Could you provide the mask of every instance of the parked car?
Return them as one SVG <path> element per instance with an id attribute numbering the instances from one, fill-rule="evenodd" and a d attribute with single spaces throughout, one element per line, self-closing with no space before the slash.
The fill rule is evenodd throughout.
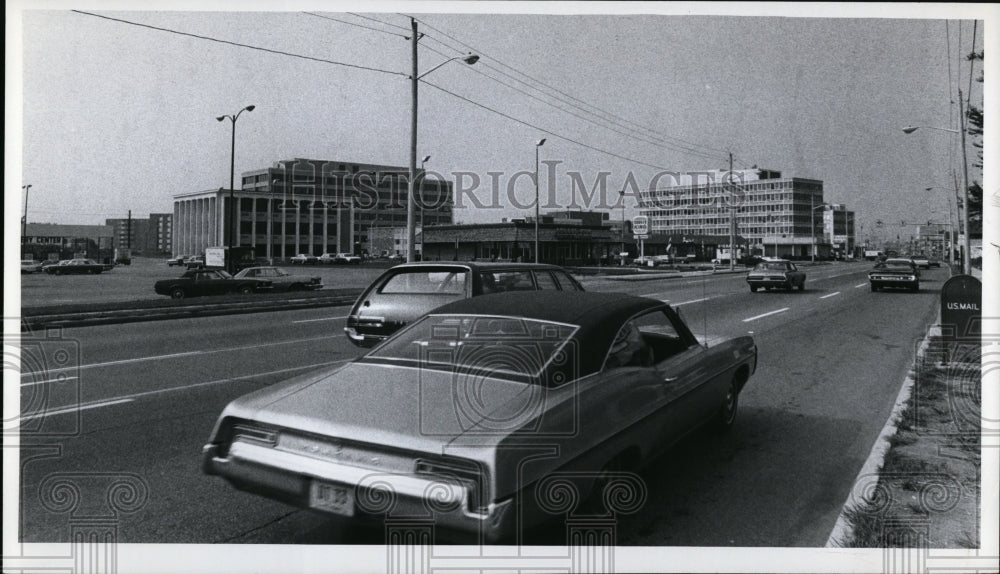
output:
<path id="1" fill-rule="evenodd" d="M 187 269 L 204 269 L 206 264 L 204 256 L 198 255 L 186 258 L 184 264 Z"/>
<path id="2" fill-rule="evenodd" d="M 167 295 L 174 299 L 182 299 L 188 297 L 216 295 L 237 293 L 242 294 L 247 294 L 271 289 L 272 281 L 267 279 L 245 278 L 237 279 L 225 271 L 213 269 L 189 269 L 180 278 L 161 280 L 154 283 L 154 289 L 157 294 Z"/>
<path id="3" fill-rule="evenodd" d="M 29 274 L 43 271 L 42 270 L 42 262 L 30 259 L 21 260 L 20 270 L 21 274 Z"/>
<path id="4" fill-rule="evenodd" d="M 914 292 L 919 291 L 919 271 L 911 259 L 889 258 L 884 261 L 877 263 L 869 273 L 870 290 L 876 292 L 884 288 L 904 288 Z"/>
<path id="5" fill-rule="evenodd" d="M 271 281 L 273 291 L 302 291 L 323 289 L 322 277 L 316 276 L 308 277 L 292 274 L 278 267 L 266 266 L 244 268 L 235 275 L 235 279 L 266 279 Z"/>
<path id="6" fill-rule="evenodd" d="M 458 262 L 426 263 L 399 264 L 386 271 L 371 284 L 356 301 L 347 318 L 345 332 L 350 340 L 360 346 L 372 346 L 383 340 L 400 328 L 435 308 L 450 301 L 492 293 L 520 290 L 549 290 L 582 291 L 583 287 L 561 267 L 542 264 Z"/>
<path id="7" fill-rule="evenodd" d="M 322 253 L 318 259 L 318 263 L 323 264 L 332 264 L 335 262 L 336 254 L 332 253 Z"/>
<path id="8" fill-rule="evenodd" d="M 313 255 L 309 254 L 298 254 L 290 259 L 291 264 L 296 264 L 305 265 L 307 264 L 314 265 L 319 262 L 319 258 Z"/>
<path id="9" fill-rule="evenodd" d="M 188 258 L 193 257 L 190 255 L 178 255 L 178 256 L 167 259 L 167 266 L 180 266 L 184 265 Z"/>
<path id="10" fill-rule="evenodd" d="M 519 530 L 601 504 L 594 514 L 613 516 L 628 503 L 611 494 L 676 442 L 707 423 L 729 430 L 736 422 L 740 393 L 757 367 L 757 349 L 752 336 L 742 336 L 705 347 L 698 342 L 677 311 L 662 301 L 623 294 L 549 291 L 501 293 L 457 301 L 437 309 L 403 329 L 368 354 L 348 364 L 309 373 L 237 398 L 222 411 L 201 456 L 203 472 L 224 478 L 235 488 L 350 521 L 374 521 L 414 516 L 443 529 L 475 533 L 490 542 L 512 539 Z M 560 504 L 551 503 L 558 487 Z"/>
<path id="11" fill-rule="evenodd" d="M 99 274 L 105 271 L 113 269 L 113 265 L 99 263 L 91 259 L 85 259 L 81 258 L 77 259 L 64 260 L 55 265 L 51 265 L 44 268 L 45 272 L 54 275 L 77 274 Z"/>
<path id="12" fill-rule="evenodd" d="M 795 264 L 786 260 L 758 262 L 748 274 L 746 279 L 751 292 L 756 292 L 760 287 L 769 290 L 776 288 L 792 289 L 796 286 L 800 291 L 805 289 L 806 274 L 798 270 Z"/>
<path id="13" fill-rule="evenodd" d="M 334 258 L 333 263 L 338 264 L 360 264 L 363 259 L 359 256 L 355 255 L 351 253 L 338 253 Z"/>

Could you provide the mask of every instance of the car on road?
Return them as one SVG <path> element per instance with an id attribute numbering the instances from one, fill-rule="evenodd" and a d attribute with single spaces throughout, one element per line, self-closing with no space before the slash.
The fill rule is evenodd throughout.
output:
<path id="1" fill-rule="evenodd" d="M 801 291 L 805 289 L 806 274 L 798 269 L 794 263 L 786 260 L 766 260 L 756 264 L 748 274 L 746 280 L 752 293 L 761 288 L 768 290 L 776 288 L 792 289 L 796 287 Z"/>
<path id="2" fill-rule="evenodd" d="M 351 253 L 337 253 L 333 259 L 333 264 L 353 264 L 357 265 L 362 262 L 362 258 L 358 256 Z"/>
<path id="3" fill-rule="evenodd" d="M 739 336 L 707 347 L 699 343 L 676 310 L 659 300 L 616 293 L 543 291 L 501 293 L 457 301 L 431 311 L 356 361 L 292 378 L 238 398 L 224 407 L 202 452 L 202 472 L 224 478 L 235 488 L 330 516 L 351 524 L 417 517 L 444 530 L 472 533 L 491 543 L 514 539 L 519 530 L 574 515 L 613 516 L 640 508 L 647 496 L 620 497 L 622 487 L 633 493 L 659 488 L 659 482 L 643 483 L 636 473 L 682 438 L 709 423 L 721 430 L 734 427 L 741 393 L 757 366 L 757 349 L 752 336 Z"/>
<path id="4" fill-rule="evenodd" d="M 929 269 L 931 266 L 930 260 L 926 256 L 920 255 L 916 255 L 911 258 L 913 262 L 918 268 L 925 269 Z"/>
<path id="5" fill-rule="evenodd" d="M 346 335 L 356 345 L 366 347 L 374 346 L 400 328 L 446 302 L 492 293 L 523 290 L 528 291 L 545 290 L 582 291 L 583 287 L 567 271 L 555 265 L 519 263 L 451 262 L 421 262 L 402 264 L 392 267 L 376 279 L 358 298 L 348 315 L 345 328 Z"/>
<path id="6" fill-rule="evenodd" d="M 77 258 L 79 259 L 62 260 L 58 264 L 45 267 L 44 269 L 46 273 L 55 275 L 76 274 L 98 274 L 113 269 L 113 265 L 99 263 L 91 259 Z"/>
<path id="7" fill-rule="evenodd" d="M 305 264 L 314 265 L 319 262 L 319 257 L 309 254 L 298 254 L 289 259 L 292 264 L 307 265 Z"/>
<path id="8" fill-rule="evenodd" d="M 235 275 L 235 279 L 266 279 L 272 282 L 271 291 L 296 291 L 317 290 L 323 288 L 322 278 L 318 276 L 309 277 L 292 274 L 280 268 L 271 266 L 260 266 L 244 268 Z"/>
<path id="9" fill-rule="evenodd" d="M 941 267 L 941 262 L 939 258 L 934 257 L 930 257 L 928 260 L 928 268 L 932 267 L 939 268 Z"/>
<path id="10" fill-rule="evenodd" d="M 877 263 L 868 274 L 871 292 L 876 292 L 884 288 L 896 288 L 907 289 L 914 292 L 919 291 L 919 282 L 920 276 L 919 271 L 911 259 L 897 258 L 889 258 L 884 261 Z"/>
<path id="11" fill-rule="evenodd" d="M 42 262 L 31 259 L 23 259 L 20 263 L 20 270 L 21 274 L 30 274 L 40 272 L 42 271 Z"/>
<path id="12" fill-rule="evenodd" d="M 166 262 L 168 266 L 183 266 L 187 260 L 193 256 L 190 255 L 179 255 L 168 259 Z"/>
<path id="13" fill-rule="evenodd" d="M 257 292 L 270 290 L 272 283 L 269 279 L 245 278 L 237 279 L 225 271 L 213 269 L 189 269 L 180 278 L 160 280 L 154 283 L 154 291 L 158 294 L 167 295 L 174 299 L 181 299 L 189 297 L 229 294 L 249 294 Z"/>

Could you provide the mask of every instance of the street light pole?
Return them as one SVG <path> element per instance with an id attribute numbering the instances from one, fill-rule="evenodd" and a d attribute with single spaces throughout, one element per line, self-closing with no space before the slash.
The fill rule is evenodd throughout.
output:
<path id="1" fill-rule="evenodd" d="M 827 207 L 828 203 L 822 203 L 816 207 L 814 204 L 815 195 L 810 195 L 811 205 L 810 217 L 811 223 L 811 263 L 815 262 L 816 249 L 815 232 L 815 210 L 821 208 Z"/>
<path id="2" fill-rule="evenodd" d="M 413 262 L 415 258 L 415 186 L 417 155 L 418 86 L 418 81 L 423 77 L 449 62 L 460 59 L 470 65 L 474 64 L 479 60 L 479 56 L 472 54 L 450 58 L 428 70 L 423 74 L 418 75 L 418 42 L 420 38 L 417 20 L 411 17 L 411 76 L 411 128 L 409 174 L 407 201 L 407 262 Z"/>
<path id="3" fill-rule="evenodd" d="M 27 220 L 28 199 L 30 190 L 32 186 L 30 183 L 21 187 L 25 190 L 25 196 L 24 211 L 22 221 L 22 249 L 27 242 L 26 228 Z M 21 255 L 23 256 L 23 252 Z"/>
<path id="4" fill-rule="evenodd" d="M 958 89 L 958 99 L 960 111 L 961 130 L 927 126 L 909 126 L 902 129 L 905 134 L 910 134 L 921 128 L 960 134 L 963 160 L 963 210 L 959 212 L 960 223 L 959 228 L 959 234 L 964 229 L 962 244 L 962 264 L 963 274 L 971 274 L 971 257 L 969 236 L 968 189 L 969 185 L 968 174 L 968 166 L 966 144 L 965 112 L 962 103 L 962 90 Z"/>
<path id="5" fill-rule="evenodd" d="M 423 197 L 424 181 L 426 178 L 425 166 L 426 162 L 430 160 L 432 156 L 428 155 L 422 158 L 421 163 L 421 184 L 419 188 L 420 190 L 420 222 L 419 226 L 421 231 L 421 260 L 424 260 L 423 246 L 424 208 L 425 198 Z"/>
<path id="6" fill-rule="evenodd" d="M 535 187 L 535 214 L 534 237 L 534 262 L 539 264 L 539 202 L 539 153 L 539 149 L 546 141 L 545 137 L 536 142 L 535 146 L 536 156 L 535 175 L 534 179 Z"/>
<path id="7" fill-rule="evenodd" d="M 227 245 L 227 251 L 226 262 L 227 270 L 232 274 L 233 268 L 233 245 L 234 237 L 238 232 L 234 210 L 234 168 L 235 146 L 235 130 L 236 122 L 239 117 L 244 111 L 251 112 L 255 109 L 255 105 L 249 105 L 232 115 L 225 115 L 217 117 L 217 121 L 221 122 L 226 119 L 230 119 L 232 124 L 231 155 L 229 197 L 229 206 L 228 210 L 229 222 L 229 231 Z"/>

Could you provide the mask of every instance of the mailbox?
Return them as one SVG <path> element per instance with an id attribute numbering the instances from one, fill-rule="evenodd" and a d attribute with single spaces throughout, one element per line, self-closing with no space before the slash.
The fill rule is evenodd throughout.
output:
<path id="1" fill-rule="evenodd" d="M 957 275 L 946 281 L 941 290 L 941 318 L 942 334 L 945 339 L 954 340 L 965 338 L 974 338 L 978 339 L 981 335 L 982 299 L 980 280 L 970 275 Z"/>

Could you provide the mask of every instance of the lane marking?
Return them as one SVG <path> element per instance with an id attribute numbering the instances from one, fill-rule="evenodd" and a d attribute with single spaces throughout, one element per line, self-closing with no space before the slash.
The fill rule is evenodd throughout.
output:
<path id="1" fill-rule="evenodd" d="M 790 308 L 783 308 L 778 310 L 777 310 L 766 313 L 745 319 L 743 321 L 744 323 L 752 321 L 761 318 L 780 313 L 787 311 Z"/>
<path id="2" fill-rule="evenodd" d="M 54 373 L 135 363 L 192 356 L 247 350 L 272 346 L 284 345 L 331 339 L 343 335 L 335 334 L 316 337 L 290 340 L 235 347 L 157 355 L 82 365 L 49 369 L 45 369 L 45 373 Z M 22 377 L 39 373 L 29 371 L 20 373 Z"/>
<path id="3" fill-rule="evenodd" d="M 670 306 L 675 307 L 676 307 L 689 304 L 701 302 L 709 300 L 712 297 L 708 297 L 704 298 L 698 299 L 677 303 Z"/>
<path id="4" fill-rule="evenodd" d="M 131 402 L 141 397 L 183 390 L 229 382 L 236 382 L 274 374 L 279 374 L 332 365 L 348 362 L 354 359 L 343 359 L 341 360 L 294 367 L 261 373 L 256 373 L 244 376 L 221 379 L 177 387 L 141 392 L 84 404 L 52 410 L 21 417 L 20 420 L 28 420 L 46 416 L 64 414 L 90 409 L 104 407 L 127 402 Z"/>
<path id="5" fill-rule="evenodd" d="M 869 283 L 861 283 L 863 284 L 856 285 L 855 288 L 861 288 L 869 285 Z"/>
<path id="6" fill-rule="evenodd" d="M 312 319 L 302 320 L 298 320 L 292 321 L 292 324 L 313 322 L 345 319 L 349 316 L 344 316 L 330 317 Z"/>
<path id="7" fill-rule="evenodd" d="M 20 417 L 20 421 L 25 421 L 50 416 L 64 414 L 75 413 L 84 410 L 109 406 L 133 401 L 133 398 L 121 398 L 89 403 L 42 412 Z"/>
<path id="8" fill-rule="evenodd" d="M 824 299 L 835 296 L 840 294 L 840 292 L 839 291 L 820 297 L 820 299 Z"/>
<path id="9" fill-rule="evenodd" d="M 64 382 L 74 380 L 79 378 L 72 375 L 72 377 L 62 377 L 53 379 L 49 379 L 35 382 L 21 383 L 21 387 L 33 386 L 38 385 L 59 382 Z"/>

